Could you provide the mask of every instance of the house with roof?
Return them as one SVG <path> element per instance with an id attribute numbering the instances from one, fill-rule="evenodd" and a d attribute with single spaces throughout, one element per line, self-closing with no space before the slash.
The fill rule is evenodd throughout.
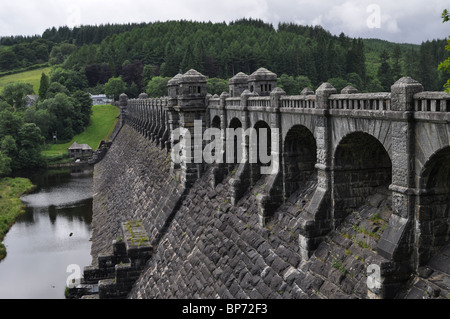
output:
<path id="1" fill-rule="evenodd" d="M 87 144 L 79 144 L 75 141 L 69 149 L 68 148 L 69 153 L 69 157 L 75 159 L 75 160 L 80 159 L 87 159 L 93 156 L 93 149 Z"/>
<path id="2" fill-rule="evenodd" d="M 26 95 L 24 99 L 25 99 L 25 103 L 26 107 L 30 107 L 34 106 L 37 102 L 39 97 L 38 95 Z"/>

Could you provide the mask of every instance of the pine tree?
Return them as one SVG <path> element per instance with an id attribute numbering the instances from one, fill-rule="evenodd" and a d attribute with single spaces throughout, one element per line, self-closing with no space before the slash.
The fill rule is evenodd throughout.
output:
<path id="1" fill-rule="evenodd" d="M 47 92 L 50 85 L 50 80 L 48 76 L 43 72 L 42 73 L 40 81 L 40 85 L 38 94 L 40 99 L 42 100 L 46 99 Z"/>
<path id="2" fill-rule="evenodd" d="M 450 57 L 444 61 L 439 64 L 439 70 L 444 70 L 448 73 L 450 73 Z M 445 9 L 442 14 L 443 23 L 450 21 L 450 15 L 447 9 Z M 448 79 L 446 83 L 444 85 L 445 91 L 450 94 L 450 79 Z M 450 36 L 447 40 L 447 42 L 446 51 L 450 52 Z"/>
<path id="3" fill-rule="evenodd" d="M 433 56 L 431 52 L 432 48 L 429 41 L 423 43 L 420 50 L 419 67 L 418 71 L 419 81 L 424 87 L 425 89 L 430 91 L 437 90 L 437 83 L 438 75 L 436 67 L 433 62 Z"/>
<path id="4" fill-rule="evenodd" d="M 395 81 L 401 78 L 402 74 L 402 71 L 400 61 L 402 54 L 400 46 L 397 44 L 394 48 L 392 55 L 392 74 L 394 78 Z"/>
<path id="5" fill-rule="evenodd" d="M 384 90 L 386 91 L 390 91 L 390 87 L 391 87 L 393 83 L 393 79 L 392 70 L 388 60 L 389 60 L 389 55 L 386 50 L 383 50 L 383 51 L 380 56 L 380 60 L 381 64 L 379 69 L 378 72 L 378 77 Z"/>
<path id="6" fill-rule="evenodd" d="M 361 78 L 364 84 L 366 83 L 366 75 L 365 56 L 365 52 L 364 45 L 362 39 L 353 39 L 351 46 L 347 54 L 347 73 L 357 73 Z"/>

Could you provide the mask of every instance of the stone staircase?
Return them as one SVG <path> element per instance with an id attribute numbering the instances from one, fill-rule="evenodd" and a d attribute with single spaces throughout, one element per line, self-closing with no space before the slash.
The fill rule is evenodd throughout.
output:
<path id="1" fill-rule="evenodd" d="M 150 258 L 153 252 L 153 248 L 150 243 L 147 233 L 144 228 L 142 221 L 129 221 L 121 224 L 121 237 L 113 241 L 113 255 L 102 255 L 98 256 L 98 267 L 89 266 L 84 268 L 84 277 L 81 284 L 69 290 L 68 298 L 97 299 L 121 299 L 126 298 L 133 285 L 139 277 L 147 262 Z"/>

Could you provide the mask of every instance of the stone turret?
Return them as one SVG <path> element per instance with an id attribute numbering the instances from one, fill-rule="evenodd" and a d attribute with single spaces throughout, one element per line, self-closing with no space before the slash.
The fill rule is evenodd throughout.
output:
<path id="1" fill-rule="evenodd" d="M 175 100 L 178 98 L 179 92 L 179 81 L 181 80 L 182 76 L 182 74 L 177 74 L 177 75 L 168 81 L 167 85 L 168 89 L 168 93 L 169 99 L 174 100 Z"/>
<path id="2" fill-rule="evenodd" d="M 249 76 L 244 73 L 240 72 L 237 74 L 229 80 L 229 92 L 231 97 L 240 97 L 243 92 L 248 88 L 248 80 Z"/>
<path id="3" fill-rule="evenodd" d="M 188 108 L 188 109 L 197 108 L 206 109 L 205 100 L 207 93 L 207 78 L 196 70 L 191 69 L 179 78 L 179 86 L 178 107 L 183 109 Z"/>
<path id="4" fill-rule="evenodd" d="M 181 136 L 172 136 L 172 143 L 175 144 L 179 141 L 181 145 L 180 149 L 183 155 L 177 159 L 176 149 L 175 145 L 172 152 L 172 174 L 179 177 L 184 187 L 189 188 L 202 173 L 203 169 L 203 164 L 195 161 L 195 155 L 201 154 L 204 146 L 202 141 L 202 145 L 195 145 L 195 136 L 203 133 L 206 127 L 207 93 L 207 78 L 196 70 L 191 69 L 181 76 L 173 80 L 179 83 L 178 99 L 177 104 L 173 107 L 174 111 L 172 117 L 173 121 L 178 115 L 178 126 L 181 130 Z M 195 127 L 196 123 L 201 123 L 201 127 Z M 177 172 L 178 167 L 182 170 Z M 174 82 L 173 85 L 175 87 L 176 82 Z"/>
<path id="5" fill-rule="evenodd" d="M 270 92 L 277 86 L 277 75 L 274 73 L 264 68 L 260 68 L 248 77 L 248 88 L 251 92 L 255 92 L 261 96 L 270 96 Z"/>

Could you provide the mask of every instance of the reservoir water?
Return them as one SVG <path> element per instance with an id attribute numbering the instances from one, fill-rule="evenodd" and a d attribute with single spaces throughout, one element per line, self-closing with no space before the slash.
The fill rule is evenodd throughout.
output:
<path id="1" fill-rule="evenodd" d="M 20 216 L 5 238 L 3 242 L 7 250 L 7 256 L 0 264 L 0 299 L 63 299 L 67 280 L 75 275 L 86 266 L 91 265 L 91 257 L 90 253 L 91 245 L 90 239 L 92 234 L 91 224 L 92 218 L 92 170 L 84 169 L 75 171 L 69 168 L 41 172 L 29 177 L 38 187 L 36 191 L 21 198 L 26 206 L 26 213 Z"/>

